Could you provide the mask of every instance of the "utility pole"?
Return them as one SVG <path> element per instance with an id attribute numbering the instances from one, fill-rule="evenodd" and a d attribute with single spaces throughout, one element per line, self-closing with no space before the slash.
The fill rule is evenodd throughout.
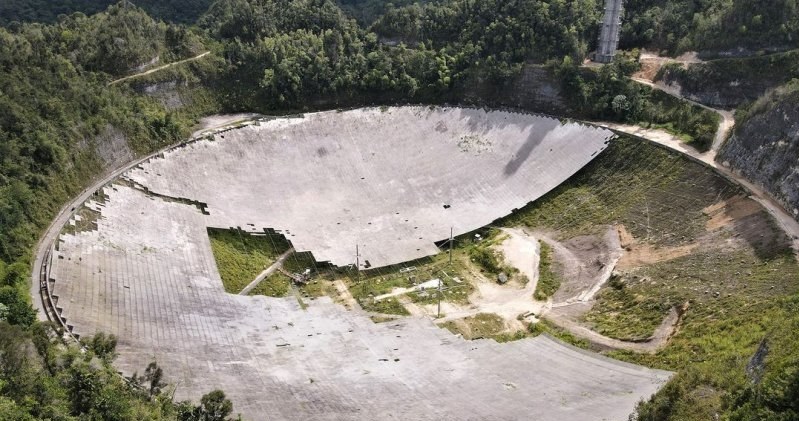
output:
<path id="1" fill-rule="evenodd" d="M 437 318 L 441 318 L 441 310 L 442 290 L 442 281 L 439 277 L 438 288 L 438 301 Z"/>
<path id="2" fill-rule="evenodd" d="M 356 244 L 356 283 L 360 283 L 360 271 L 359 256 L 360 258 L 359 251 L 359 246 L 360 245 Z"/>
<path id="3" fill-rule="evenodd" d="M 452 226 L 450 231 L 449 246 L 449 265 L 451 268 L 452 264 L 452 260 L 453 242 L 453 229 Z"/>

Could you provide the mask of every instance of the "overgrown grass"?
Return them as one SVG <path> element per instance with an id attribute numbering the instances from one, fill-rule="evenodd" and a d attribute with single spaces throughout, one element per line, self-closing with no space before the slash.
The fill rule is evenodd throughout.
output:
<path id="1" fill-rule="evenodd" d="M 667 315 L 672 306 L 680 304 L 673 301 L 673 297 L 643 295 L 626 286 L 630 281 L 622 277 L 615 277 L 610 280 L 608 287 L 601 290 L 597 298 L 598 303 L 584 318 L 594 331 L 609 337 L 629 341 L 637 341 L 649 338 Z M 648 280 L 641 280 L 642 283 L 653 282 Z M 642 288 L 648 288 L 645 284 Z"/>
<path id="2" fill-rule="evenodd" d="M 503 318 L 494 313 L 479 313 L 474 316 L 467 317 L 456 321 L 448 321 L 440 325 L 455 334 L 460 334 L 466 339 L 471 339 L 492 338 L 497 335 L 505 329 L 505 324 Z"/>
<path id="3" fill-rule="evenodd" d="M 502 273 L 510 276 L 519 272 L 519 270 L 504 263 L 504 257 L 501 252 L 495 250 L 495 247 L 503 242 L 507 237 L 507 235 L 502 235 L 499 230 L 493 228 L 482 231 L 487 234 L 482 240 L 474 242 L 471 238 L 462 240 L 458 242 L 459 249 L 465 250 L 471 262 L 477 265 L 484 274 L 493 278 Z"/>
<path id="4" fill-rule="evenodd" d="M 610 356 L 641 364 L 676 371 L 680 374 L 651 402 L 643 406 L 644 419 L 664 419 L 653 415 L 657 413 L 670 413 L 673 419 L 711 419 L 715 413 L 724 413 L 724 404 L 751 384 L 746 375 L 746 367 L 763 338 L 779 337 L 767 360 L 766 367 L 771 376 L 779 376 L 779 366 L 796 360 L 795 350 L 799 348 L 799 338 L 794 334 L 784 335 L 785 326 L 796 325 L 799 320 L 799 314 L 788 312 L 792 300 L 797 301 L 799 286 L 799 265 L 790 253 L 781 254 L 762 260 L 752 254 L 739 253 L 731 256 L 715 253 L 704 253 L 647 268 L 642 274 L 659 281 L 655 284 L 649 283 L 631 285 L 627 287 L 636 293 L 649 298 L 679 302 L 686 301 L 690 304 L 684 315 L 681 326 L 666 348 L 654 355 L 642 355 L 626 352 L 613 352 Z M 715 391 L 717 396 L 706 391 Z"/>
<path id="5" fill-rule="evenodd" d="M 684 141 L 701 152 L 709 150 L 712 145 L 715 135 L 721 121 L 720 117 L 717 113 L 674 97 L 662 91 L 655 89 L 650 89 L 643 109 L 638 124 L 647 127 L 662 128 L 677 135 Z"/>
<path id="6" fill-rule="evenodd" d="M 677 63 L 662 67 L 655 79 L 669 83 L 677 82 L 683 91 L 692 94 L 720 102 L 723 108 L 732 108 L 748 102 L 754 101 L 769 91 L 799 76 L 799 67 L 795 66 L 799 60 L 799 49 L 788 52 L 750 57 L 724 58 L 683 66 Z M 735 85 L 735 89 L 730 89 L 731 85 Z M 709 105 L 718 105 L 711 102 Z"/>
<path id="7" fill-rule="evenodd" d="M 623 223 L 635 238 L 648 238 L 653 245 L 676 245 L 691 242 L 704 232 L 704 225 L 707 218 L 701 211 L 709 205 L 736 195 L 743 190 L 703 166 L 648 142 L 627 137 L 622 137 L 610 143 L 606 150 L 569 180 L 536 201 L 501 221 L 503 226 L 525 225 L 529 227 L 555 229 L 563 239 L 584 234 L 599 234 L 608 224 Z"/>
<path id="8" fill-rule="evenodd" d="M 258 235 L 251 235 L 236 229 L 226 230 L 209 228 L 208 233 L 212 249 L 225 290 L 230 293 L 238 293 L 246 286 L 255 279 L 257 275 L 273 263 L 279 255 L 289 248 L 288 242 L 281 236 L 276 234 Z M 287 285 L 281 279 L 271 277 L 266 279 L 257 287 L 258 291 L 271 296 L 283 296 L 288 292 Z"/>
<path id="9" fill-rule="evenodd" d="M 373 298 L 356 298 L 359 304 L 364 310 L 377 313 L 399 315 L 408 315 L 410 314 L 398 298 L 394 297 L 378 301 L 371 299 Z"/>
<path id="10" fill-rule="evenodd" d="M 261 295 L 273 297 L 283 297 L 289 294 L 292 280 L 281 273 L 275 273 L 264 279 L 254 288 L 249 293 L 249 295 Z"/>
<path id="11" fill-rule="evenodd" d="M 545 300 L 554 294 L 559 289 L 561 282 L 560 277 L 552 270 L 552 247 L 542 241 L 539 241 L 540 249 L 539 277 L 534 294 L 535 299 L 540 300 Z"/>
<path id="12" fill-rule="evenodd" d="M 474 289 L 472 284 L 473 276 L 470 271 L 468 262 L 471 243 L 465 244 L 453 250 L 452 264 L 450 266 L 448 253 L 441 253 L 399 265 L 395 265 L 377 269 L 362 271 L 359 278 L 353 271 L 345 272 L 348 279 L 350 292 L 359 302 L 368 298 L 389 293 L 396 288 L 407 288 L 434 279 L 442 279 L 442 301 L 463 304 L 468 303 L 468 297 Z M 424 293 L 412 292 L 406 294 L 413 302 L 421 304 L 430 304 L 437 303 L 439 293 L 431 288 Z"/>

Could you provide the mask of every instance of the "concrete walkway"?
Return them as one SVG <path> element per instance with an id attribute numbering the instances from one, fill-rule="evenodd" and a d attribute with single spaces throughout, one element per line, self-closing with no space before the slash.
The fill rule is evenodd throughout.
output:
<path id="1" fill-rule="evenodd" d="M 287 249 L 287 251 L 280 255 L 276 261 L 266 269 L 260 273 L 257 277 L 240 292 L 239 295 L 248 295 L 252 289 L 254 289 L 258 284 L 269 276 L 273 273 L 281 268 L 283 263 L 290 254 L 294 252 L 293 248 Z"/>

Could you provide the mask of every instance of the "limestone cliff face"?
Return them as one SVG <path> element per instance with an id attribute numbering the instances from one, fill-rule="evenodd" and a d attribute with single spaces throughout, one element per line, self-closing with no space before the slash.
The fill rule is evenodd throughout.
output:
<path id="1" fill-rule="evenodd" d="M 796 81 L 765 97 L 756 103 L 737 127 L 731 137 L 720 151 L 717 160 L 737 171 L 753 182 L 763 187 L 791 213 L 799 221 L 799 81 Z"/>

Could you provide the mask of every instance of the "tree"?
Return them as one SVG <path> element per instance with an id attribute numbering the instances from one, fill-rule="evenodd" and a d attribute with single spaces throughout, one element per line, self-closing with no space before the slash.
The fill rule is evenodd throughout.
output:
<path id="1" fill-rule="evenodd" d="M 0 287 L 0 303 L 6 307 L 6 315 L 4 319 L 9 323 L 14 325 L 29 326 L 36 320 L 36 312 L 17 288 L 8 286 Z"/>
<path id="2" fill-rule="evenodd" d="M 228 420 L 228 417 L 232 411 L 232 404 L 221 390 L 215 390 L 202 396 L 200 406 L 194 406 L 188 401 L 181 402 L 178 407 L 178 419 L 181 421 L 223 421 Z"/>

